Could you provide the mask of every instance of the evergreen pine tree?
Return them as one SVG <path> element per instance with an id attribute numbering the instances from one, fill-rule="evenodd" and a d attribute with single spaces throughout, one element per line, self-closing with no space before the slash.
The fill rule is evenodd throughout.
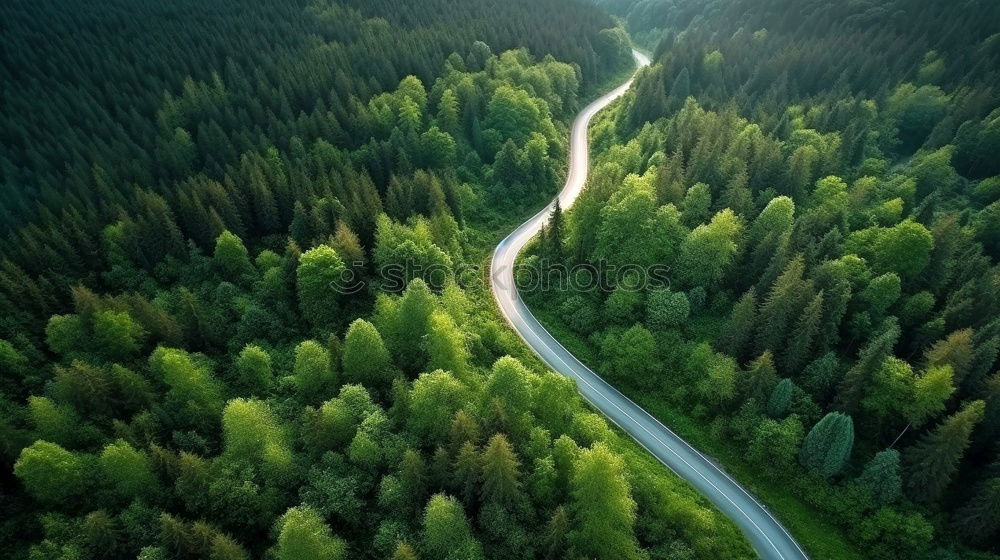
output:
<path id="1" fill-rule="evenodd" d="M 520 496 L 519 470 L 519 463 L 512 447 L 505 436 L 501 434 L 495 434 L 486 445 L 481 457 L 482 471 L 482 484 L 480 492 L 483 503 L 494 503 L 501 506 L 510 507 L 514 505 Z"/>
<path id="2" fill-rule="evenodd" d="M 780 419 L 786 415 L 790 407 L 795 386 L 790 379 L 785 378 L 775 386 L 774 391 L 772 392 L 767 404 L 767 411 L 769 416 L 776 419 Z"/>
<path id="3" fill-rule="evenodd" d="M 850 416 L 836 412 L 830 412 L 810 430 L 803 442 L 799 457 L 803 466 L 826 477 L 832 477 L 839 473 L 846 465 L 849 460 L 854 440 L 854 433 L 853 422 Z"/>
<path id="4" fill-rule="evenodd" d="M 849 413 L 856 412 L 859 408 L 861 400 L 865 395 L 873 377 L 881 367 L 886 358 L 890 357 L 900 334 L 899 327 L 893 322 L 880 334 L 871 340 L 859 353 L 858 359 L 845 376 L 839 387 L 838 399 L 844 411 Z"/>
<path id="5" fill-rule="evenodd" d="M 756 290 L 751 287 L 739 300 L 733 307 L 730 318 L 719 337 L 718 344 L 722 352 L 732 356 L 741 364 L 746 357 L 749 343 L 752 338 L 756 323 L 757 311 Z"/>
<path id="6" fill-rule="evenodd" d="M 906 466 L 909 474 L 907 487 L 911 496 L 918 500 L 928 502 L 938 499 L 949 485 L 968 446 L 973 428 L 983 417 L 985 405 L 984 401 L 972 401 L 954 414 L 945 419 L 932 431 L 928 433 L 918 442 L 905 451 Z"/>
<path id="7" fill-rule="evenodd" d="M 823 312 L 824 294 L 822 290 L 817 293 L 806 307 L 793 329 L 785 351 L 784 371 L 791 376 L 797 374 L 801 368 L 813 358 L 812 353 L 815 339 L 820 329 Z"/>
<path id="8" fill-rule="evenodd" d="M 858 484 L 869 492 L 877 505 L 887 505 L 896 502 L 902 495 L 902 471 L 900 455 L 898 451 L 892 449 L 888 449 L 878 453 L 870 460 L 857 480 Z"/>

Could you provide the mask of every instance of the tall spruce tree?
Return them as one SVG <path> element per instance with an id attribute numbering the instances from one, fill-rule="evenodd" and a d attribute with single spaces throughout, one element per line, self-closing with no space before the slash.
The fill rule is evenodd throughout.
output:
<path id="1" fill-rule="evenodd" d="M 854 441 L 854 427 L 851 417 L 842 413 L 832 412 L 823 417 L 809 432 L 803 442 L 799 457 L 801 464 L 808 469 L 816 472 L 826 477 L 832 477 L 840 473 L 846 465 L 850 457 Z"/>
<path id="2" fill-rule="evenodd" d="M 935 429 L 928 433 L 918 442 L 905 451 L 905 456 L 908 475 L 907 489 L 914 499 L 927 502 L 938 499 L 949 485 L 969 444 L 972 431 L 976 424 L 982 420 L 985 406 L 984 401 L 978 400 L 967 404 L 961 409 L 941 422 Z"/>

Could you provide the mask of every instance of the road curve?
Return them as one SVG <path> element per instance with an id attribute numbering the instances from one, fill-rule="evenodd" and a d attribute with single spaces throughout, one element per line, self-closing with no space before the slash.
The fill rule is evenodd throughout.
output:
<path id="1" fill-rule="evenodd" d="M 494 251 L 490 271 L 493 294 L 502 313 L 515 330 L 544 362 L 554 370 L 575 380 L 582 396 L 675 473 L 690 483 L 740 528 L 761 558 L 772 560 L 805 560 L 807 556 L 784 527 L 752 496 L 718 466 L 609 384 L 565 349 L 536 319 L 519 296 L 514 283 L 513 267 L 518 253 L 544 224 L 553 206 L 553 201 L 500 242 Z M 569 170 L 565 186 L 557 197 L 563 209 L 570 207 L 583 189 L 589 168 L 588 124 L 595 114 L 623 94 L 632 84 L 634 77 L 593 102 L 581 111 L 572 124 L 569 151 Z M 649 59 L 637 51 L 632 51 L 638 67 L 649 65 Z"/>

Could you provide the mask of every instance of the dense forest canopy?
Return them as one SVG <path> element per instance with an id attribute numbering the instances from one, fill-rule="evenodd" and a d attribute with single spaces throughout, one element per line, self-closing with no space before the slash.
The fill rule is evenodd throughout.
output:
<path id="1" fill-rule="evenodd" d="M 645 405 L 703 427 L 701 441 L 746 450 L 732 464 L 758 481 L 780 503 L 778 514 L 819 557 L 952 558 L 1000 553 L 1000 447 L 1000 363 L 1000 8 L 994 1 L 796 2 L 774 1 L 595 1 L 624 20 L 635 37 L 656 48 L 652 67 L 642 73 L 622 104 L 598 117 L 591 131 L 596 161 L 586 190 L 567 216 L 559 215 L 525 262 L 548 268 L 554 265 L 670 265 L 670 287 L 636 291 L 625 281 L 611 289 L 530 294 L 550 325 L 590 353 L 593 365 Z"/>
<path id="2" fill-rule="evenodd" d="M 770 506 L 814 558 L 996 559 L 1000 548 L 1000 102 L 1000 7 L 992 1 L 875 0 L 515 0 L 507 2 L 366 0 L 14 2 L 0 4 L 0 508 L 0 552 L 11 559 L 270 559 L 563 558 L 659 560 L 751 557 L 751 548 L 731 523 L 582 402 L 571 381 L 546 370 L 499 318 L 483 285 L 464 285 L 458 271 L 486 260 L 491 242 L 554 193 L 565 172 L 568 122 L 587 100 L 631 71 L 630 37 L 654 55 L 627 95 L 592 125 L 593 166 L 587 188 L 570 211 L 557 210 L 524 262 L 533 266 L 666 267 L 670 286 L 645 289 L 612 277 L 602 289 L 524 293 L 555 333 L 625 393 L 719 458 Z"/>
<path id="3" fill-rule="evenodd" d="M 570 380 L 545 370 L 495 315 L 483 286 L 460 287 L 455 271 L 484 257 L 490 241 L 522 212 L 553 194 L 565 167 L 567 122 L 587 98 L 633 69 L 626 33 L 598 9 L 566 0 L 491 2 L 210 1 L 206 2 L 6 2 L 0 8 L 1 143 L 0 348 L 0 550 L 11 559 L 122 559 L 561 558 L 750 557 L 750 548 L 732 524 L 584 405 Z M 399 264 L 406 273 L 397 283 L 385 282 L 373 272 Z M 362 279 L 360 292 L 338 283 L 345 278 Z"/>
<path id="4" fill-rule="evenodd" d="M 414 154 L 398 157 L 403 136 L 389 142 L 387 125 L 365 109 L 373 96 L 393 88 L 410 74 L 429 86 L 445 67 L 482 66 L 488 54 L 526 45 L 537 58 L 550 54 L 575 66 L 575 79 L 586 92 L 623 64 L 623 37 L 600 11 L 561 2 L 510 2 L 488 7 L 474 3 L 422 2 L 419 9 L 399 9 L 391 3 L 363 3 L 364 14 L 345 4 L 290 2 L 257 6 L 248 1 L 203 3 L 99 2 L 92 5 L 18 2 L 2 6 L 5 43 L 11 45 L 0 56 L 5 111 L 0 116 L 2 226 L 10 241 L 0 248 L 0 304 L 7 319 L 19 315 L 18 328 L 65 305 L 69 287 L 81 280 L 96 286 L 92 262 L 101 245 L 102 228 L 126 215 L 137 232 L 160 230 L 155 216 L 162 201 L 177 220 L 180 238 L 194 238 L 204 251 L 223 227 L 252 237 L 287 232 L 295 201 L 312 211 L 310 187 L 300 185 L 298 169 L 289 174 L 289 185 L 251 185 L 270 151 L 285 160 L 319 138 L 349 158 L 355 177 L 337 178 L 334 183 L 370 180 L 383 197 L 391 175 L 414 164 Z M 488 100 L 454 88 L 463 128 L 472 133 Z M 260 223 L 235 213 L 268 203 L 261 198 L 274 198 L 279 211 L 273 223 Z M 371 221 L 351 224 L 364 241 L 371 241 Z M 568 96 L 556 116 L 564 118 L 576 101 Z M 150 266 L 166 254 L 161 250 L 141 258 Z M 371 197 L 364 188 L 348 185 L 352 197 Z M 379 212 L 368 200 L 358 212 Z M 339 202 L 349 207 L 352 203 L 342 194 Z"/>

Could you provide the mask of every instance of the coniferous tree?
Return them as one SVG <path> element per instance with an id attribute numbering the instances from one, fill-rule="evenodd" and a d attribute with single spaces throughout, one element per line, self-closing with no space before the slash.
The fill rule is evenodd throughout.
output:
<path id="1" fill-rule="evenodd" d="M 754 328 L 756 324 L 757 310 L 756 292 L 754 288 L 750 288 L 738 301 L 733 307 L 729 320 L 719 338 L 720 350 L 736 358 L 741 361 L 745 358 L 748 345 L 753 336 Z"/>
<path id="2" fill-rule="evenodd" d="M 453 486 L 467 507 L 473 506 L 476 502 L 476 498 L 481 490 L 481 476 L 482 468 L 479 455 L 473 443 L 466 441 L 461 445 L 456 458 L 453 473 Z"/>
<path id="3" fill-rule="evenodd" d="M 346 379 L 352 382 L 361 383 L 380 388 L 387 388 L 395 374 L 395 369 L 381 336 L 378 330 L 370 323 L 362 319 L 357 319 L 351 324 L 345 337 L 343 355 L 343 372 Z"/>
<path id="4" fill-rule="evenodd" d="M 435 307 L 435 297 L 422 279 L 418 278 L 410 282 L 399 303 L 398 313 L 393 344 L 393 350 L 397 357 L 396 362 L 402 365 L 409 372 L 419 371 L 426 360 L 423 347 L 430 326 L 431 316 Z"/>
<path id="5" fill-rule="evenodd" d="M 874 376 L 886 358 L 892 355 L 892 350 L 900 334 L 899 327 L 892 323 L 879 335 L 870 341 L 859 353 L 858 360 L 846 374 L 839 388 L 838 398 L 845 411 L 849 412 L 856 411 Z"/>
<path id="6" fill-rule="evenodd" d="M 480 558 L 482 554 L 479 544 L 472 536 L 471 529 L 469 523 L 461 506 L 455 499 L 443 494 L 435 494 L 428 502 L 424 511 L 422 540 L 424 552 L 433 557 L 446 557 L 451 556 L 474 559 Z"/>
<path id="7" fill-rule="evenodd" d="M 515 505 L 520 496 L 519 463 L 512 447 L 505 436 L 501 434 L 495 434 L 487 443 L 481 457 L 482 471 L 482 484 L 480 492 L 483 504 L 493 503 L 505 507 L 511 507 Z"/>
<path id="8" fill-rule="evenodd" d="M 775 387 L 767 403 L 767 411 L 769 416 L 776 419 L 780 419 L 786 415 L 790 407 L 795 386 L 790 379 L 784 378 Z"/>
<path id="9" fill-rule="evenodd" d="M 276 545 L 274 549 L 274 556 L 280 560 L 295 560 L 303 558 L 314 558 L 318 560 L 340 560 L 346 556 L 346 547 L 343 541 L 333 536 L 330 528 L 316 511 L 306 506 L 300 506 L 288 510 L 281 518 L 278 525 L 280 527 Z"/>
<path id="10" fill-rule="evenodd" d="M 909 474 L 907 487 L 910 494 L 916 499 L 923 501 L 931 501 L 937 499 L 949 485 L 968 446 L 973 428 L 982 419 L 985 405 L 983 401 L 974 401 L 967 404 L 959 411 L 945 419 L 932 431 L 928 433 L 918 442 L 905 451 L 907 470 Z"/>
<path id="11" fill-rule="evenodd" d="M 546 243 L 547 247 L 544 251 L 544 255 L 553 263 L 562 263 L 564 260 L 564 232 L 563 215 L 559 199 L 557 198 L 550 214 L 547 230 Z"/>
<path id="12" fill-rule="evenodd" d="M 819 291 L 805 308 L 795 324 L 785 353 L 785 371 L 791 374 L 795 372 L 811 360 L 814 341 L 820 329 L 823 311 L 824 299 L 823 291 Z"/>
<path id="13" fill-rule="evenodd" d="M 241 239 L 228 231 L 224 231 L 217 239 L 213 256 L 214 261 L 222 277 L 226 280 L 238 284 L 247 285 L 254 275 L 254 268 L 249 258 L 248 253 Z"/>
<path id="14" fill-rule="evenodd" d="M 339 302 L 342 290 L 349 288 L 343 285 L 345 266 L 342 260 L 332 248 L 323 245 L 306 252 L 302 255 L 296 272 L 299 304 L 302 313 L 315 327 L 329 327 L 335 323 L 339 316 Z"/>
<path id="15" fill-rule="evenodd" d="M 299 344 L 295 349 L 295 359 L 292 380 L 301 397 L 308 402 L 316 402 L 322 400 L 331 394 L 334 389 L 336 381 L 330 362 L 330 356 L 326 349 L 316 341 L 308 340 Z"/>
<path id="16" fill-rule="evenodd" d="M 854 441 L 854 430 L 852 418 L 844 414 L 834 412 L 828 414 L 813 427 L 804 439 L 799 458 L 803 466 L 826 477 L 836 476 L 845 467 L 850 456 Z"/>
<path id="17" fill-rule="evenodd" d="M 572 504 L 571 509 L 572 527 L 569 539 L 577 552 L 595 559 L 623 559 L 638 558 L 639 552 L 634 533 L 636 503 L 632 498 L 629 486 L 623 475 L 624 466 L 621 459 L 615 455 L 601 442 L 587 450 L 582 451 L 574 466 L 571 485 Z"/>
<path id="18" fill-rule="evenodd" d="M 769 349 L 773 352 L 779 349 L 780 345 L 799 310 L 798 305 L 807 286 L 803 279 L 804 263 L 800 255 L 794 259 L 785 269 L 775 282 L 761 307 L 758 319 L 758 328 L 756 340 L 756 348 L 759 353 Z"/>
<path id="19" fill-rule="evenodd" d="M 893 503 L 902 496 L 902 469 L 899 451 L 889 449 L 877 453 L 866 465 L 860 476 L 856 479 L 858 484 L 867 490 L 878 505 L 885 505 Z"/>

